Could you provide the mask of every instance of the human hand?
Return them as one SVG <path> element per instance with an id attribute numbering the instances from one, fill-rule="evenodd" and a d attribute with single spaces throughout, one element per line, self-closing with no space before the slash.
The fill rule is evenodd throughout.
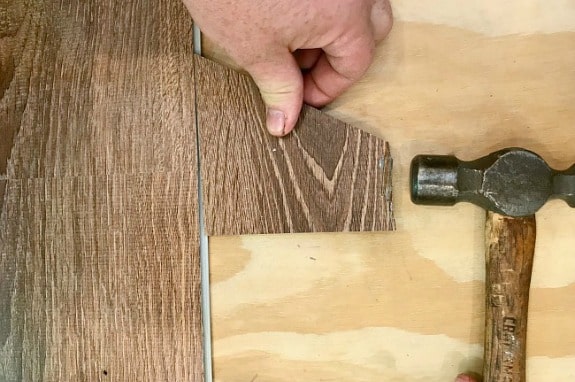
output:
<path id="1" fill-rule="evenodd" d="M 361 78 L 372 62 L 376 43 L 388 34 L 392 25 L 392 11 L 388 0 L 233 0 L 183 0 L 202 32 L 223 49 L 236 63 L 250 74 L 258 86 L 267 108 L 267 127 L 271 134 L 281 136 L 288 134 L 296 124 L 303 102 L 318 107 L 326 105 Z"/>

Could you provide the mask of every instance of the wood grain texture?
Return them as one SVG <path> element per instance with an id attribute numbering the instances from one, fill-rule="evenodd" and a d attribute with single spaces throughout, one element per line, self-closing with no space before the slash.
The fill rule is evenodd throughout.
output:
<path id="1" fill-rule="evenodd" d="M 535 216 L 519 218 L 508 217 L 489 211 L 486 222 L 486 307 L 485 342 L 483 376 L 485 382 L 506 381 L 511 382 L 526 382 L 526 354 L 529 293 L 533 266 L 536 237 L 536 225 Z"/>
<path id="2" fill-rule="evenodd" d="M 11 86 L 15 76 L 15 42 L 18 31 L 23 22 L 25 6 L 23 2 L 11 2 L 5 1 L 0 4 L 0 100 L 3 100 L 6 92 Z M 2 113 L 1 115 L 3 123 L 0 126 L 0 135 L 2 138 L 0 141 L 0 177 L 6 176 L 7 164 L 16 130 L 19 124 L 14 121 L 14 115 Z M 21 109 L 23 105 L 19 105 L 14 108 Z M 15 105 L 18 100 L 14 99 Z M 4 108 L 0 108 L 4 112 Z M 11 117 L 10 119 L 5 117 Z M 19 114 L 20 112 L 14 114 Z"/>
<path id="3" fill-rule="evenodd" d="M 466 204 L 449 208 L 413 206 L 409 198 L 409 164 L 417 153 L 454 154 L 468 161 L 507 146 L 522 146 L 539 153 L 555 168 L 567 168 L 575 162 L 572 143 L 575 136 L 575 4 L 561 0 L 466 1 L 442 0 L 426 3 L 414 0 L 394 0 L 395 25 L 389 39 L 376 50 L 376 61 L 364 79 L 327 108 L 329 114 L 387 139 L 393 150 L 394 215 L 398 226 L 396 232 L 376 234 L 367 233 L 292 235 L 288 238 L 252 236 L 210 239 L 215 371 L 216 381 L 253 380 L 285 381 L 330 379 L 341 381 L 411 381 L 446 382 L 467 369 L 480 374 L 483 366 L 485 251 L 485 210 Z M 560 201 L 551 201 L 537 214 L 537 239 L 529 305 L 527 352 L 527 381 L 532 382 L 575 380 L 575 258 L 574 211 Z"/>
<path id="4" fill-rule="evenodd" d="M 192 23 L 183 5 L 178 0 L 116 2 L 104 0 L 88 1 L 39 0 L 35 1 L 0 1 L 0 182 L 2 211 L 0 217 L 0 381 L 199 381 L 203 379 L 197 212 L 196 143 L 194 105 Z"/>
<path id="5" fill-rule="evenodd" d="M 182 173 L 156 175 L 116 175 L 112 176 L 13 180 L 9 181 L 6 199 L 6 209 L 0 226 L 3 276 L 13 270 L 12 277 L 3 278 L 0 362 L 0 379 L 4 381 L 124 381 L 149 380 L 200 381 L 202 355 L 199 301 L 199 280 L 196 203 L 197 187 L 193 175 Z"/>
<path id="6" fill-rule="evenodd" d="M 294 133 L 283 139 L 271 137 L 265 127 L 265 108 L 255 84 L 247 77 L 198 56 L 195 63 L 197 88 L 198 122 L 201 134 L 201 168 L 206 209 L 206 222 L 209 235 L 231 235 L 265 233 L 352 231 L 380 231 L 394 229 L 391 205 L 391 156 L 386 142 L 352 127 L 307 106 L 303 110 Z"/>
<path id="7" fill-rule="evenodd" d="M 0 114 L 4 152 L 2 161 L 12 158 L 5 172 L 9 178 L 52 177 L 57 176 L 170 171 L 185 163 L 191 165 L 195 163 L 193 118 L 182 127 L 182 115 L 193 116 L 193 81 L 191 35 L 191 22 L 184 8 L 175 0 L 166 0 L 153 4 L 147 1 L 134 0 L 120 5 L 113 1 L 98 0 L 93 2 L 45 0 L 44 1 L 12 2 L 2 6 L 2 12 L 10 12 L 13 7 L 23 13 L 20 24 L 11 29 L 13 37 L 2 37 L 2 43 L 10 46 L 6 53 L 14 69 L 6 74 L 8 85 L 0 102 Z M 32 147 L 37 151 L 35 161 L 28 158 Z"/>

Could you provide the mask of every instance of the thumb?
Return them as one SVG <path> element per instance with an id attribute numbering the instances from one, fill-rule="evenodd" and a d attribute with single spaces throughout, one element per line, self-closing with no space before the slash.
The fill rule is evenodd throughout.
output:
<path id="1" fill-rule="evenodd" d="M 272 135 L 279 136 L 283 136 L 292 131 L 298 119 L 302 107 L 303 99 L 303 80 L 301 72 L 292 54 L 287 50 L 268 59 L 264 62 L 258 62 L 245 67 L 256 83 L 260 91 L 262 97 L 266 105 L 266 125 L 268 130 Z"/>

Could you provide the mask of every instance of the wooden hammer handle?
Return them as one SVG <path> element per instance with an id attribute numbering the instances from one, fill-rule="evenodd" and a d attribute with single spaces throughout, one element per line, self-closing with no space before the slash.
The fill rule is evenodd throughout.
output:
<path id="1" fill-rule="evenodd" d="M 535 245 L 536 231 L 535 217 L 516 218 L 508 217 L 488 211 L 486 227 L 486 308 L 484 370 L 484 382 L 525 382 L 526 339 L 529 293 Z"/>

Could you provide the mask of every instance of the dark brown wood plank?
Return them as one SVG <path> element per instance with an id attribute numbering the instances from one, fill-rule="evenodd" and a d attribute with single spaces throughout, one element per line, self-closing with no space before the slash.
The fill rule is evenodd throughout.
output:
<path id="1" fill-rule="evenodd" d="M 0 1 L 0 187 L 7 190 L 0 200 L 0 357 L 0 381 L 150 381 L 154 380 L 199 381 L 203 379 L 200 309 L 197 210 L 196 143 L 193 72 L 192 23 L 180 0 L 118 2 L 109 0 L 60 0 Z"/>
<path id="2" fill-rule="evenodd" d="M 31 11 L 31 6 L 19 1 L 2 1 L 0 5 L 0 177 L 5 176 L 7 172 L 7 166 L 16 133 L 19 129 L 21 116 L 25 105 L 23 101 L 27 96 L 27 88 L 22 80 L 28 77 L 32 66 L 30 62 L 34 52 L 30 49 L 23 54 L 22 47 L 26 44 L 19 32 L 22 28 L 29 28 L 24 26 L 26 13 Z M 16 65 L 22 62 L 27 62 L 22 65 L 16 71 Z M 34 31 L 29 31 L 29 34 L 34 34 Z"/>
<path id="3" fill-rule="evenodd" d="M 0 217 L 2 212 L 5 200 L 4 195 L 5 197 L 5 192 L 7 184 L 7 180 L 4 179 L 0 177 Z"/>
<path id="4" fill-rule="evenodd" d="M 191 172 L 174 173 L 18 180 L 9 181 L 5 214 L 0 222 L 0 242 L 2 271 L 0 317 L 0 381 L 201 381 L 202 344 L 200 311 L 197 307 L 200 291 L 197 261 L 197 185 Z"/>
<path id="5" fill-rule="evenodd" d="M 353 231 L 377 231 L 393 229 L 394 223 L 391 207 L 391 156 L 386 142 L 309 107 L 304 108 L 295 132 L 282 139 L 271 137 L 265 129 L 265 107 L 253 82 L 246 76 L 200 57 L 196 57 L 197 114 L 200 131 L 201 164 L 207 228 L 209 235 L 229 235 L 263 233 Z"/>
<path id="6" fill-rule="evenodd" d="M 0 14 L 9 13 L 12 8 L 18 9 L 20 26 L 10 28 L 1 43 L 10 47 L 2 61 L 4 94 L 0 102 L 0 117 L 3 140 L 3 152 L 0 163 L 7 163 L 7 157 L 12 159 L 5 172 L 9 178 L 19 178 L 166 171 L 195 163 L 195 138 L 193 120 L 192 22 L 183 5 L 177 0 L 146 1 L 134 0 L 123 2 L 104 0 L 87 1 L 75 0 L 37 0 L 24 2 L 25 6 L 12 5 L 19 2 L 0 3 Z M 34 160 L 29 159 L 34 150 Z"/>

